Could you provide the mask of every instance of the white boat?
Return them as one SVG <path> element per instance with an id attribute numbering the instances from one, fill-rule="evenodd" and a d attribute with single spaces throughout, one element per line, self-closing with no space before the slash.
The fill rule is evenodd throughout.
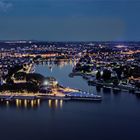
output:
<path id="1" fill-rule="evenodd" d="M 71 92 L 73 93 L 69 93 L 65 96 L 68 97 L 69 97 L 73 100 L 79 100 L 84 101 L 82 100 L 89 101 L 101 101 L 102 100 L 102 96 L 88 93 L 86 92 Z"/>
<path id="2" fill-rule="evenodd" d="M 121 89 L 117 87 L 113 87 L 112 90 L 115 91 L 121 91 Z"/>
<path id="3" fill-rule="evenodd" d="M 131 90 L 134 90 L 136 88 L 132 85 L 130 84 L 126 84 L 122 83 L 124 84 L 119 84 L 118 87 L 123 90 L 129 90 L 127 91 Z"/>
<path id="4" fill-rule="evenodd" d="M 135 94 L 139 96 L 140 96 L 140 91 L 135 91 Z"/>

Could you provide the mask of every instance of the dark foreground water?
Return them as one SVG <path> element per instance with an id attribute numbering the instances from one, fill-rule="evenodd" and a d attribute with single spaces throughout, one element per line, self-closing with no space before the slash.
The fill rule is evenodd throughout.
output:
<path id="1" fill-rule="evenodd" d="M 74 102 L 70 101 L 66 102 L 62 101 L 37 101 L 34 103 L 20 103 L 20 105 L 16 103 L 8 104 L 0 104 L 0 140 L 140 140 L 140 99 L 134 95 L 126 93 L 114 93 L 110 91 L 102 90 L 98 90 L 98 93 L 97 93 L 96 88 L 90 87 L 87 84 L 83 79 L 79 77 L 73 78 L 69 78 L 68 75 L 71 70 L 71 66 L 69 65 L 64 66 L 63 68 L 55 66 L 52 72 L 45 66 L 40 65 L 36 67 L 36 72 L 42 73 L 46 76 L 55 76 L 62 85 L 79 88 L 88 91 L 103 95 L 103 100 L 101 103 L 85 102 Z"/>

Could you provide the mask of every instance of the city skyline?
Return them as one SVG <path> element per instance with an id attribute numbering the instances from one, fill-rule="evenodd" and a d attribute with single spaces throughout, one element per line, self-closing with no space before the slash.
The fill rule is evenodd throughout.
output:
<path id="1" fill-rule="evenodd" d="M 41 1 L 35 0 L 20 0 L 22 1 L 14 0 L 0 0 L 0 29 L 1 31 L 0 36 L 0 40 L 34 40 L 57 41 L 126 41 L 139 41 L 140 31 L 139 27 L 140 21 L 139 17 L 140 7 L 140 1 L 134 0 L 135 1 L 129 0 L 121 0 L 117 1 L 109 0 L 75 0 L 39 0 Z"/>

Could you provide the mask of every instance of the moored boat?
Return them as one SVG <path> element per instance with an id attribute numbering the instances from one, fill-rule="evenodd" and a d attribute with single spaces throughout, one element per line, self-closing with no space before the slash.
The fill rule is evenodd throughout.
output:
<path id="1" fill-rule="evenodd" d="M 101 101 L 102 100 L 102 96 L 88 93 L 86 92 L 71 92 L 73 93 L 69 93 L 65 96 L 68 97 L 69 97 L 73 100 L 77 100 L 86 101 Z"/>
<path id="2" fill-rule="evenodd" d="M 140 91 L 135 91 L 134 93 L 138 96 L 140 96 Z"/>

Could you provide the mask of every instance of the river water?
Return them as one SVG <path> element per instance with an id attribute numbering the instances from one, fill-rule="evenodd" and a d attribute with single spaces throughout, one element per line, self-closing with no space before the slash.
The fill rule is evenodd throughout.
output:
<path id="1" fill-rule="evenodd" d="M 126 92 L 117 93 L 107 90 L 98 90 L 94 87 L 88 86 L 87 82 L 81 77 L 77 77 L 71 78 L 68 76 L 72 69 L 72 65 L 68 64 L 63 65 L 53 65 L 51 69 L 46 65 L 36 65 L 36 72 L 41 74 L 45 76 L 52 76 L 56 78 L 60 84 L 69 87 L 77 88 L 91 93 L 100 94 L 103 96 L 103 101 L 99 103 L 95 102 L 58 101 L 38 101 L 35 105 L 32 102 L 31 105 L 25 105 L 23 102 L 22 105 L 18 106 L 14 104 L 5 104 L 7 105 L 0 104 L 0 140 L 63 140 L 124 140 L 140 140 L 140 134 L 139 132 L 140 128 L 140 99 L 134 95 Z"/>

